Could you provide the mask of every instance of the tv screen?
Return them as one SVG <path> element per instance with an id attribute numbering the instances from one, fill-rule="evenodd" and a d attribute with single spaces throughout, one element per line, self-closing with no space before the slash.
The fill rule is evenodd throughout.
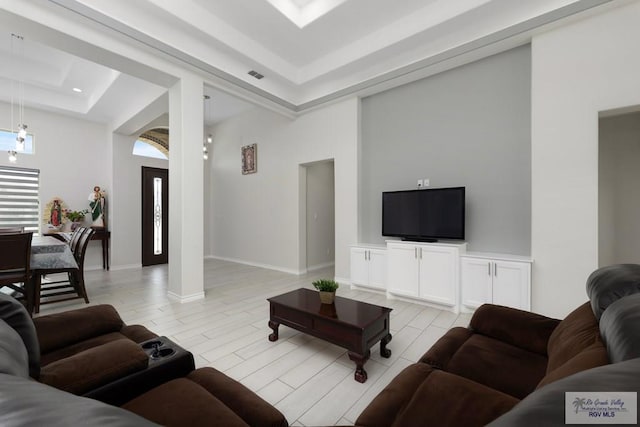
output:
<path id="1" fill-rule="evenodd" d="M 463 240 L 465 236 L 465 187 L 455 187 L 451 188 L 436 188 L 416 190 L 382 192 L 382 236 L 400 237 L 406 240 L 434 241 L 438 239 L 458 239 Z"/>

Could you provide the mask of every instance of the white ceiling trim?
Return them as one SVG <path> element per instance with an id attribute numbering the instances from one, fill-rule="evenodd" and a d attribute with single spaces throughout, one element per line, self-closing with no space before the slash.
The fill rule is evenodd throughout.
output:
<path id="1" fill-rule="evenodd" d="M 298 27 L 302 29 L 307 25 L 323 16 L 343 3 L 348 0 L 309 0 L 305 1 L 301 0 L 266 0 L 274 7 Z"/>

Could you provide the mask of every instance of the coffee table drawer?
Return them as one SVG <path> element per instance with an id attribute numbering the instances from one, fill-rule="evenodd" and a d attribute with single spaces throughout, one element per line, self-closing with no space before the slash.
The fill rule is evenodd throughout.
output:
<path id="1" fill-rule="evenodd" d="M 280 320 L 282 324 L 289 325 L 297 329 L 311 329 L 312 327 L 313 319 L 303 312 L 283 306 L 277 305 L 272 305 L 271 310 L 271 318 Z"/>
<path id="2" fill-rule="evenodd" d="M 312 328 L 313 334 L 336 345 L 346 348 L 352 351 L 361 351 L 362 341 L 361 331 L 356 328 L 344 326 L 333 322 L 322 319 L 314 319 Z"/>

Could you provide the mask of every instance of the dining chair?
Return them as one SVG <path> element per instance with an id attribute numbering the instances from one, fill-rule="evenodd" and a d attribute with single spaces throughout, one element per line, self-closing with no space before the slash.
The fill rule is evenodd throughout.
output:
<path id="1" fill-rule="evenodd" d="M 79 298 L 84 299 L 87 304 L 89 302 L 84 279 L 84 261 L 87 248 L 92 236 L 95 232 L 92 228 L 86 227 L 78 227 L 74 232 L 69 242 L 70 247 L 78 267 L 79 268 L 69 268 L 38 270 L 34 270 L 35 281 L 34 279 L 35 287 L 34 312 L 39 313 L 40 305 L 70 300 Z M 64 280 L 42 282 L 41 278 L 45 274 L 49 275 L 56 273 L 67 273 L 67 278 Z"/>
<path id="2" fill-rule="evenodd" d="M 31 280 L 32 274 L 30 267 L 32 232 L 24 233 L 0 234 L 0 288 L 7 287 L 14 291 L 14 296 L 18 299 L 22 300 L 30 314 L 33 312 L 34 304 L 34 299 L 33 284 Z"/>
<path id="3" fill-rule="evenodd" d="M 0 235 L 5 234 L 19 234 L 24 232 L 24 228 L 22 227 L 2 227 L 4 228 L 0 228 Z"/>

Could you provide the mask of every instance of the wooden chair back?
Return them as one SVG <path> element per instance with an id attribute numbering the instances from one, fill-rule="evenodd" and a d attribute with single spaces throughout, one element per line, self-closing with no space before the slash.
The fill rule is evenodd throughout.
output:
<path id="1" fill-rule="evenodd" d="M 22 227 L 2 227 L 4 228 L 0 228 L 0 235 L 5 234 L 19 234 L 24 232 L 24 228 Z"/>

